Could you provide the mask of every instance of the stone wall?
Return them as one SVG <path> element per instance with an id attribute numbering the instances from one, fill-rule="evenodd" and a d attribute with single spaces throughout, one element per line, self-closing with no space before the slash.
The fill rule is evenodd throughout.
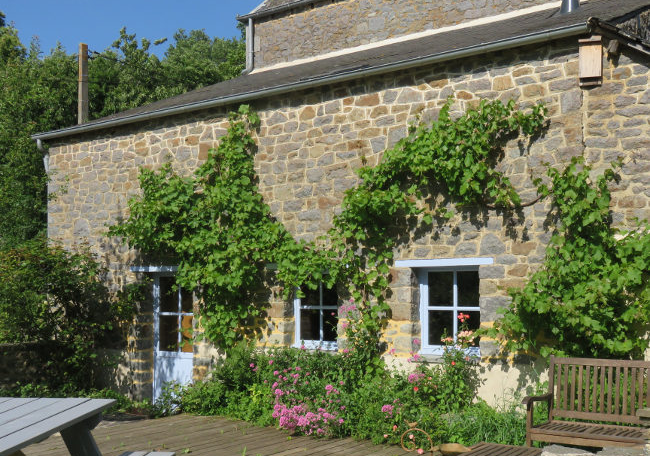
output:
<path id="1" fill-rule="evenodd" d="M 327 230 L 346 190 L 358 182 L 354 172 L 365 158 L 371 166 L 379 160 L 383 151 L 405 136 L 409 122 L 434 119 L 447 98 L 454 95 L 453 112 L 460 112 L 484 99 L 516 100 L 522 109 L 541 101 L 548 107 L 549 129 L 532 144 L 509 143 L 501 166 L 526 202 L 536 197 L 531 178 L 543 175 L 546 163 L 560 167 L 574 156 L 582 155 L 599 170 L 619 156 L 623 156 L 622 181 L 615 187 L 612 209 L 615 222 L 625 225 L 635 217 L 650 219 L 650 98 L 647 63 L 639 55 L 624 54 L 614 62 L 606 60 L 602 87 L 579 88 L 576 38 L 549 45 L 495 53 L 472 60 L 453 62 L 260 100 L 253 104 L 262 120 L 257 139 L 259 148 L 254 161 L 260 177 L 260 189 L 272 212 L 298 238 L 313 239 Z M 135 279 L 127 271 L 128 263 L 145 261 L 116 240 L 105 238 L 106 227 L 127 216 L 127 199 L 138 192 L 137 176 L 140 165 L 155 168 L 170 160 L 180 173 L 188 173 L 200 163 L 225 131 L 225 110 L 200 112 L 155 123 L 141 124 L 88 136 L 71 138 L 68 143 L 50 145 L 51 192 L 59 195 L 49 203 L 48 235 L 70 247 L 87 240 L 110 266 L 114 283 Z M 506 217 L 494 211 L 461 212 L 450 222 L 419 236 L 412 235 L 396 250 L 395 259 L 424 259 L 486 256 L 494 258 L 494 264 L 479 268 L 482 325 L 492 324 L 498 308 L 508 305 L 507 288 L 521 286 L 540 263 L 550 235 L 545 224 L 549 206 L 543 201 L 524 209 L 521 217 Z M 392 269 L 392 298 L 393 319 L 385 335 L 389 349 L 395 349 L 395 356 L 405 359 L 413 348 L 413 339 L 420 337 L 417 279 L 409 268 Z M 293 306 L 274 291 L 270 300 L 269 321 L 263 342 L 268 345 L 289 344 L 293 341 Z M 145 386 L 150 380 L 150 313 L 146 312 L 130 346 L 135 359 L 142 359 L 139 381 Z M 203 374 L 216 354 L 205 346 L 196 348 L 197 375 Z M 496 356 L 496 346 L 484 339 L 480 345 L 483 357 Z"/>
<path id="2" fill-rule="evenodd" d="M 333 2 L 318 2 L 281 13 L 276 16 L 261 18 L 256 22 L 254 35 L 255 67 L 259 68 L 283 62 L 317 56 L 321 54 L 442 27 L 449 26 L 546 3 L 549 0 L 470 0 L 447 2 L 432 0 L 345 0 Z"/>

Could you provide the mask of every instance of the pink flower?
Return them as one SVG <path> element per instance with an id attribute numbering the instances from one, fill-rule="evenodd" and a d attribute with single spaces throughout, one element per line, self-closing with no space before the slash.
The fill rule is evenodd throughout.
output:
<path id="1" fill-rule="evenodd" d="M 421 448 L 420 447 L 417 451 L 417 453 L 421 455 L 422 454 L 424 453 L 424 450 Z"/>
<path id="2" fill-rule="evenodd" d="M 269 360 L 268 364 L 271 365 L 273 364 L 273 360 Z"/>
<path id="3" fill-rule="evenodd" d="M 384 434 L 383 436 L 384 438 L 388 438 L 388 434 Z"/>
<path id="4" fill-rule="evenodd" d="M 398 427 L 397 425 L 393 425 L 393 431 L 396 431 Z"/>
<path id="5" fill-rule="evenodd" d="M 248 365 L 252 368 L 255 368 L 255 364 L 254 363 L 250 363 L 250 365 Z"/>
<path id="6" fill-rule="evenodd" d="M 420 389 L 416 386 L 414 386 L 413 389 L 414 392 L 416 392 Z"/>
<path id="7" fill-rule="evenodd" d="M 420 339 L 416 338 L 414 339 L 413 340 L 413 344 L 416 345 L 420 345 L 421 343 Z"/>
<path id="8" fill-rule="evenodd" d="M 451 365 L 454 366 L 456 365 L 455 361 L 451 361 Z"/>
<path id="9" fill-rule="evenodd" d="M 413 440 L 414 439 L 414 435 L 413 434 L 409 434 L 409 436 L 408 436 L 410 440 Z"/>
<path id="10" fill-rule="evenodd" d="M 469 314 L 467 314 L 459 313 L 457 319 L 462 323 L 469 319 L 470 318 Z"/>

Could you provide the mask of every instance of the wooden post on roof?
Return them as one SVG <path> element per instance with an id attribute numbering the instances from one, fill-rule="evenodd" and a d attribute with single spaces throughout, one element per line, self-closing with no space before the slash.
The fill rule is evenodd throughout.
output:
<path id="1" fill-rule="evenodd" d="M 84 43 L 80 43 L 79 48 L 78 61 L 79 65 L 78 76 L 78 125 L 87 122 L 89 117 L 88 84 L 88 46 Z"/>

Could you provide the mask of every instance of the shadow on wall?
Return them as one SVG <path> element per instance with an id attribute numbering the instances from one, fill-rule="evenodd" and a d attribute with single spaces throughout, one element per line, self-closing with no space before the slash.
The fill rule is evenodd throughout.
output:
<path id="1" fill-rule="evenodd" d="M 526 355 L 517 355 L 510 359 L 506 359 L 493 357 L 483 361 L 481 365 L 481 372 L 482 382 L 478 390 L 478 395 L 492 405 L 498 405 L 512 402 L 513 399 L 518 400 L 528 395 L 534 395 L 542 383 L 547 382 L 548 361 L 542 358 L 537 358 Z"/>

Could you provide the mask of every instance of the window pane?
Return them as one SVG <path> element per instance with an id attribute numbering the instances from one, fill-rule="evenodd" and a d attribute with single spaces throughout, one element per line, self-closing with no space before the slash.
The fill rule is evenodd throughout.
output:
<path id="1" fill-rule="evenodd" d="M 429 306 L 453 306 L 453 272 L 429 272 L 428 275 L 429 297 Z"/>
<path id="2" fill-rule="evenodd" d="M 453 337 L 453 311 L 429 311 L 429 332 L 428 345 L 442 345 L 441 339 L 444 337 Z"/>
<path id="3" fill-rule="evenodd" d="M 479 307 L 479 279 L 477 271 L 459 271 L 457 274 L 458 296 L 458 306 L 468 306 Z"/>
<path id="4" fill-rule="evenodd" d="M 192 332 L 192 326 L 193 316 L 183 316 L 181 320 L 182 334 L 181 332 L 182 337 L 181 346 L 181 351 L 187 353 L 193 353 Z"/>
<path id="5" fill-rule="evenodd" d="M 473 311 L 469 312 L 465 312 L 470 315 L 470 317 L 468 321 L 467 319 L 468 328 L 471 330 L 476 331 L 480 326 L 480 312 L 478 311 Z M 475 338 L 472 345 L 474 345 L 478 346 L 479 341 L 479 337 Z"/>
<path id="6" fill-rule="evenodd" d="M 466 325 L 469 330 L 477 330 L 480 326 L 480 312 L 478 311 L 464 311 L 463 314 L 469 315 L 469 317 L 465 322 Z"/>
<path id="7" fill-rule="evenodd" d="M 335 309 L 324 309 L 324 317 L 323 340 L 328 341 L 336 341 L 337 331 L 337 325 L 338 321 L 337 312 Z"/>
<path id="8" fill-rule="evenodd" d="M 320 325 L 320 311 L 316 309 L 302 309 L 300 315 L 300 340 L 313 340 L 320 341 L 320 333 L 319 329 Z"/>
<path id="9" fill-rule="evenodd" d="M 331 287 L 333 288 L 328 288 L 324 285 L 322 285 L 322 293 L 323 291 L 322 304 L 324 306 L 338 306 L 338 295 L 336 290 L 336 286 Z"/>
<path id="10" fill-rule="evenodd" d="M 185 290 L 181 290 L 181 307 L 183 312 L 186 313 L 192 313 L 193 311 L 193 304 L 192 293 Z"/>
<path id="11" fill-rule="evenodd" d="M 174 277 L 160 277 L 160 312 L 178 312 L 178 307 L 177 292 L 173 290 L 173 286 L 175 282 Z"/>
<path id="12" fill-rule="evenodd" d="M 159 320 L 160 341 L 159 350 L 164 351 L 177 351 L 178 343 L 178 317 L 174 316 L 161 316 Z"/>
<path id="13" fill-rule="evenodd" d="M 301 286 L 301 290 L 304 295 L 301 299 L 301 306 L 318 306 L 320 301 L 320 295 L 318 289 L 314 290 L 309 289 L 307 286 Z"/>

